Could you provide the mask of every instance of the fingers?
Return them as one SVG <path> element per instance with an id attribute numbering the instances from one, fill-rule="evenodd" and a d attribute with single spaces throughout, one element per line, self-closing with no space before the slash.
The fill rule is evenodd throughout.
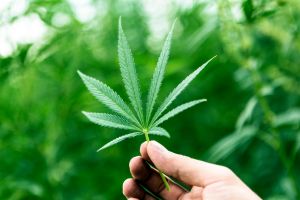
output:
<path id="1" fill-rule="evenodd" d="M 152 192 L 165 199 L 175 199 L 184 193 L 186 192 L 180 188 L 176 185 L 172 183 L 169 183 L 170 185 L 171 192 L 167 191 L 163 182 L 159 174 L 148 166 L 140 156 L 139 157 L 135 157 L 131 159 L 129 166 L 130 166 L 130 171 L 134 179 L 136 180 Z M 137 184 L 136 183 L 132 183 L 132 187 L 128 190 L 131 190 L 136 193 L 133 189 Z M 130 195 L 133 197 L 137 197 L 135 193 L 134 195 Z"/>
<path id="2" fill-rule="evenodd" d="M 229 178 L 234 177 L 234 174 L 228 169 L 224 167 L 196 160 L 188 157 L 173 153 L 169 151 L 161 145 L 155 141 L 150 141 L 150 142 L 142 144 L 140 150 L 143 158 L 151 161 L 158 169 L 171 176 L 189 185 L 203 187 L 209 184 L 222 179 L 229 177 Z"/>
<path id="3" fill-rule="evenodd" d="M 132 197 L 133 198 L 143 199 L 145 195 L 144 191 L 139 187 L 138 186 L 136 182 L 132 179 L 126 179 L 123 184 L 123 194 L 128 198 Z"/>
<path id="4" fill-rule="evenodd" d="M 129 166 L 130 166 L 130 170 L 132 177 L 136 180 L 138 180 L 151 191 L 156 194 L 158 194 L 164 189 L 164 185 L 160 177 L 155 171 L 151 169 L 146 165 L 141 157 L 135 157 L 131 159 Z"/>
<path id="5" fill-rule="evenodd" d="M 131 174 L 132 175 L 134 179 L 141 180 L 148 180 L 151 174 L 152 174 L 152 170 L 150 170 L 148 166 L 144 163 L 143 159 L 139 156 L 136 156 L 131 159 L 129 163 L 129 167 Z"/>
<path id="6" fill-rule="evenodd" d="M 123 191 L 124 197 L 125 195 L 128 200 L 142 200 L 140 199 L 147 200 L 156 200 L 153 197 L 145 193 L 137 184 L 135 180 L 131 179 L 126 179 L 123 184 Z"/>

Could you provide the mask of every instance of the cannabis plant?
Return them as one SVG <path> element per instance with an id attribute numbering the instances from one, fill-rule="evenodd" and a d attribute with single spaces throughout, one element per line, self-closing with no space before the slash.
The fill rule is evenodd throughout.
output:
<path id="1" fill-rule="evenodd" d="M 125 35 L 122 28 L 121 17 L 119 23 L 118 48 L 118 54 L 121 73 L 125 88 L 131 104 L 131 107 L 112 89 L 109 86 L 102 82 L 86 75 L 78 71 L 79 74 L 89 91 L 102 103 L 114 112 L 114 114 L 83 112 L 84 115 L 92 122 L 102 126 L 103 126 L 128 130 L 133 132 L 124 135 L 113 140 L 101 147 L 98 151 L 102 150 L 118 143 L 126 139 L 144 135 L 146 140 L 149 141 L 149 135 L 156 135 L 170 137 L 169 133 L 164 129 L 160 125 L 165 121 L 179 113 L 189 108 L 207 100 L 205 99 L 199 99 L 185 103 L 177 107 L 166 113 L 164 113 L 165 111 L 178 96 L 213 58 L 206 62 L 183 80 L 178 86 L 174 88 L 154 113 L 154 107 L 163 78 L 170 50 L 172 34 L 174 27 L 174 23 L 165 41 L 152 78 L 148 94 L 146 104 L 144 109 L 141 98 L 141 94 L 133 57 Z M 163 180 L 168 189 L 168 185 L 164 177 L 160 171 Z"/>

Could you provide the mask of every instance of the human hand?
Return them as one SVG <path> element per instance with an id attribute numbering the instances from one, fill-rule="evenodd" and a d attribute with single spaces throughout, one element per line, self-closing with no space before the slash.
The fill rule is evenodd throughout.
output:
<path id="1" fill-rule="evenodd" d="M 229 169 L 225 167 L 197 160 L 184 156 L 170 152 L 161 145 L 154 141 L 142 143 L 140 150 L 141 156 L 139 156 L 132 158 L 129 165 L 132 178 L 125 180 L 123 184 L 123 193 L 129 200 L 136 200 L 141 199 L 150 200 L 155 199 L 139 187 L 138 182 L 150 190 L 150 191 L 164 199 L 171 200 L 191 200 L 195 199 L 206 200 L 258 200 L 262 199 L 259 197 L 249 188 Z M 148 166 L 145 162 L 145 160 L 151 162 L 160 170 L 166 174 L 173 177 L 191 187 L 189 193 L 170 181 L 169 182 L 171 191 L 167 191 L 163 183 L 159 174 Z"/>

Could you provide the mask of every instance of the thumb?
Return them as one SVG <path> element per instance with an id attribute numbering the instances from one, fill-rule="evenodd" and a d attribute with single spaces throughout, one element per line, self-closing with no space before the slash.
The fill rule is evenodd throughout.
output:
<path id="1" fill-rule="evenodd" d="M 173 153 L 169 151 L 159 143 L 155 141 L 151 141 L 143 144 L 141 148 L 142 157 L 146 159 L 150 159 L 157 168 L 162 171 L 168 175 L 173 177 L 189 185 L 196 186 L 201 186 L 203 187 L 209 184 L 224 178 L 224 176 L 235 176 L 228 168 L 189 158 L 189 157 Z"/>

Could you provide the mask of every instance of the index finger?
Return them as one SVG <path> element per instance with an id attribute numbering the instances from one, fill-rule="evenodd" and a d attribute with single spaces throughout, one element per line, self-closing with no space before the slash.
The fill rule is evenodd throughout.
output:
<path id="1" fill-rule="evenodd" d="M 158 143 L 154 141 L 150 141 L 150 142 L 142 144 L 140 149 L 142 157 L 147 160 L 151 161 L 158 169 L 162 171 L 168 175 L 173 177 L 179 180 L 188 185 L 195 186 L 204 187 L 212 183 L 223 179 L 230 176 L 231 178 L 235 176 L 228 168 L 213 164 L 202 161 L 196 160 L 189 157 L 173 153 L 164 148 L 163 146 Z"/>

